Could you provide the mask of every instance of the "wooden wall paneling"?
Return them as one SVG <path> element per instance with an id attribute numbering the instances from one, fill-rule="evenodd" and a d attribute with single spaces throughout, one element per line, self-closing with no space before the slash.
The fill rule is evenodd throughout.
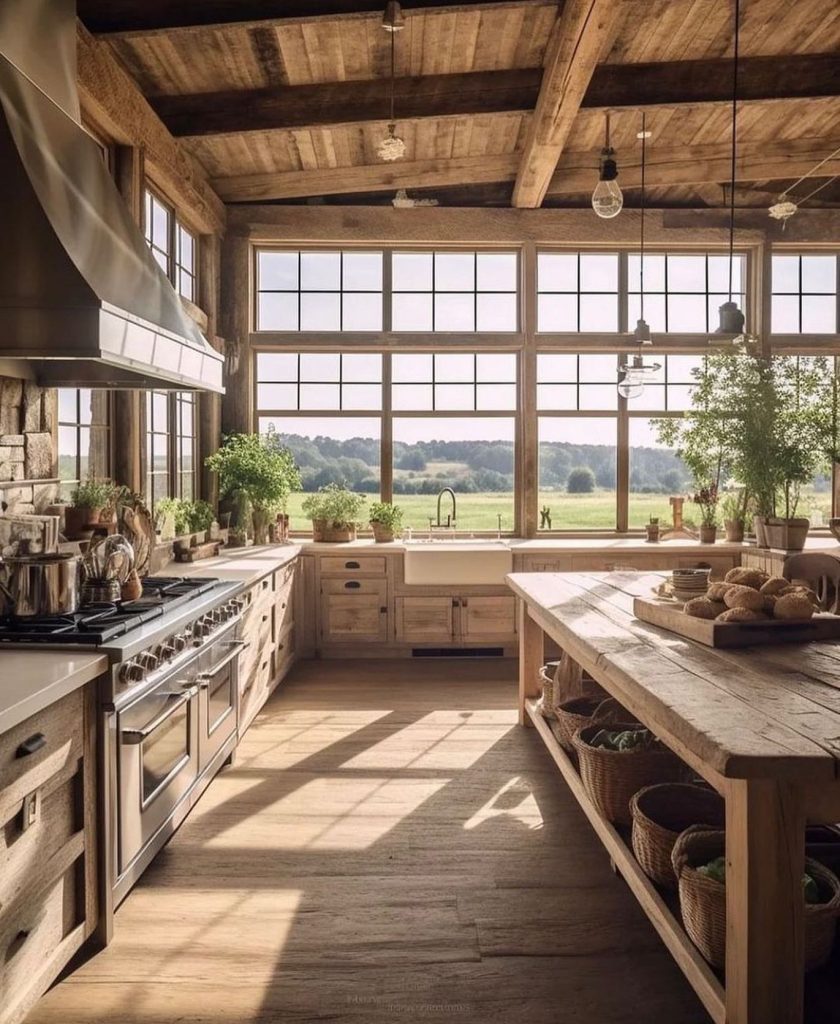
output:
<path id="1" fill-rule="evenodd" d="M 198 261 L 198 291 L 199 305 L 207 314 L 207 340 L 218 351 L 222 343 L 218 337 L 219 325 L 221 242 L 217 235 L 208 234 L 199 236 L 197 245 Z M 222 399 L 220 395 L 207 392 L 198 397 L 198 479 L 200 496 L 214 505 L 218 502 L 218 478 L 205 467 L 205 459 L 217 449 L 221 435 L 221 415 Z"/>
<path id="2" fill-rule="evenodd" d="M 151 108 L 135 83 L 114 57 L 106 43 L 96 41 L 79 23 L 77 33 L 78 82 L 83 114 L 105 130 L 115 142 L 143 149 L 147 161 L 172 201 L 190 215 L 203 231 L 220 231 L 224 225 L 226 216 L 223 204 L 210 185 L 203 169 L 181 144 L 175 140 Z"/>
<path id="3" fill-rule="evenodd" d="M 249 339 L 252 316 L 252 250 L 247 237 L 241 233 L 230 232 L 224 239 L 221 249 L 221 290 L 220 323 L 227 348 L 226 392 L 222 400 L 222 429 L 224 433 L 249 432 L 253 429 L 253 408 L 254 404 L 252 356 Z"/>

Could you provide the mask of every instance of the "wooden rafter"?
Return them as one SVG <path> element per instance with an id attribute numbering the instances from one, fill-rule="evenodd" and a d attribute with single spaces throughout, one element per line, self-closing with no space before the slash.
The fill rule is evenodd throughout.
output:
<path id="1" fill-rule="evenodd" d="M 385 84 L 381 78 L 349 84 L 342 82 L 266 89 L 149 97 L 150 103 L 174 136 L 202 136 L 257 131 L 311 128 L 381 120 L 385 109 Z M 696 61 L 597 66 L 581 103 L 581 108 L 626 108 L 727 102 L 732 62 L 723 58 Z M 395 82 L 395 104 L 401 120 L 454 115 L 471 115 L 533 110 L 539 96 L 542 73 L 538 68 L 398 78 Z M 739 94 L 743 102 L 840 96 L 840 54 L 801 54 L 781 57 L 744 58 L 739 65 Z"/>
<path id="2" fill-rule="evenodd" d="M 517 174 L 521 159 L 515 154 L 411 161 L 395 164 L 384 164 L 234 176 L 214 179 L 213 184 L 222 198 L 233 203 L 290 199 L 311 196 L 390 191 L 400 188 L 413 189 L 513 181 Z M 770 143 L 745 143 L 740 146 L 736 180 L 747 181 L 797 178 L 840 145 L 840 140 L 819 138 Z M 728 180 L 730 172 L 728 144 L 650 150 L 646 170 L 646 184 L 652 187 L 686 184 L 703 184 Z M 546 190 L 551 195 L 585 193 L 593 188 L 597 179 L 598 151 L 563 153 Z M 625 189 L 640 185 L 639 163 L 626 162 L 621 165 L 619 182 Z M 820 170 L 825 175 L 840 173 L 840 157 Z"/>
<path id="3" fill-rule="evenodd" d="M 530 124 L 513 193 L 513 206 L 527 208 L 538 207 L 541 203 L 599 59 L 614 36 L 623 15 L 623 5 L 613 0 L 566 0 L 549 42 L 545 61 L 543 81 L 534 114 Z"/>

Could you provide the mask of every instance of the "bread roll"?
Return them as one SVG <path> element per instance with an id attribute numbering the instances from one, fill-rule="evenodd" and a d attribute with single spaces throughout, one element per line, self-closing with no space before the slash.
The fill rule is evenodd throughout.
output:
<path id="1" fill-rule="evenodd" d="M 790 581 L 782 577 L 770 577 L 760 588 L 761 593 L 768 595 L 776 595 L 790 587 Z"/>
<path id="2" fill-rule="evenodd" d="M 706 595 L 710 600 L 717 601 L 723 601 L 725 594 L 731 585 L 731 584 L 724 582 L 715 582 L 710 584 Z"/>
<path id="3" fill-rule="evenodd" d="M 768 574 L 761 570 L 741 567 L 737 567 L 728 571 L 725 577 L 725 582 L 749 587 L 753 589 L 758 590 L 769 578 Z"/>
<path id="4" fill-rule="evenodd" d="M 728 608 L 744 608 L 762 612 L 765 606 L 764 596 L 757 590 L 745 585 L 733 584 L 727 591 L 724 597 L 724 602 Z"/>
<path id="5" fill-rule="evenodd" d="M 720 612 L 725 609 L 725 605 L 721 602 L 717 601 L 713 601 L 704 596 L 691 599 L 684 606 L 684 613 L 690 616 L 710 620 L 715 619 Z"/>
<path id="6" fill-rule="evenodd" d="M 776 601 L 774 609 L 774 617 L 783 620 L 805 620 L 813 616 L 815 610 L 814 605 L 805 592 L 795 592 L 782 595 Z"/>
<path id="7" fill-rule="evenodd" d="M 733 607 L 720 614 L 715 621 L 722 622 L 749 622 L 760 621 L 768 618 L 763 612 L 743 607 Z"/>

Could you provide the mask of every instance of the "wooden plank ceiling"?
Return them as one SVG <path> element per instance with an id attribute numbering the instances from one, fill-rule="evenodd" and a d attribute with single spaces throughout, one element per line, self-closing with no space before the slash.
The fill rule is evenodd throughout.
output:
<path id="1" fill-rule="evenodd" d="M 607 110 L 628 206 L 638 201 L 640 111 L 647 110 L 650 200 L 663 206 L 722 205 L 728 200 L 731 68 L 733 0 L 523 0 L 443 4 L 431 0 L 405 0 L 405 29 L 395 35 L 397 133 L 406 141 L 405 159 L 389 165 L 378 160 L 376 150 L 387 129 L 390 37 L 381 27 L 383 3 L 336 0 L 186 0 L 174 6 L 161 0 L 78 0 L 79 15 L 89 29 L 110 45 L 164 121 L 202 163 L 225 201 L 391 201 L 396 188 L 457 204 L 586 205 L 595 182 Z M 742 0 L 738 205 L 762 206 L 840 145 L 840 4 L 816 0 Z M 801 195 L 840 172 L 837 157 L 798 191 Z M 840 203 L 836 182 L 811 199 L 810 205 Z"/>

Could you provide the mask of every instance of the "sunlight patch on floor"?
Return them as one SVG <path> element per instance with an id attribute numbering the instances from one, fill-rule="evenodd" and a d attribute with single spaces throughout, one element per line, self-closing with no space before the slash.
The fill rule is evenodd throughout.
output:
<path id="1" fill-rule="evenodd" d="M 459 770 L 471 767 L 515 726 L 502 722 L 491 724 L 476 722 L 471 711 L 455 712 L 447 721 L 435 720 L 435 715 L 427 715 L 361 752 L 343 763 L 342 768 L 374 770 L 411 768 L 416 769 Z"/>
<path id="2" fill-rule="evenodd" d="M 287 795 L 260 808 L 260 812 L 219 831 L 202 844 L 209 847 L 246 848 L 266 847 L 281 850 L 320 849 L 349 850 L 365 849 L 384 837 L 451 781 L 447 778 L 425 779 L 392 779 L 385 777 L 355 779 L 338 776 L 324 776 L 305 783 Z"/>
<path id="3" fill-rule="evenodd" d="M 472 830 L 484 823 L 502 817 L 518 821 L 533 829 L 541 828 L 544 822 L 536 800 L 529 786 L 519 777 L 514 777 L 504 784 L 464 825 L 464 830 Z"/>

